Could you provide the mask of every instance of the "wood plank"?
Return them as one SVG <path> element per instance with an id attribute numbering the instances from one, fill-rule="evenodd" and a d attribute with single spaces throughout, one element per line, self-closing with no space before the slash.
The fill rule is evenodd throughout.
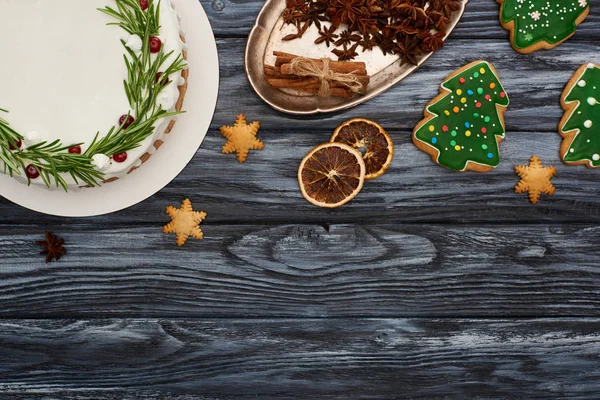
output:
<path id="1" fill-rule="evenodd" d="M 216 35 L 221 36 L 246 35 L 254 24 L 257 15 L 264 4 L 264 0 L 200 0 L 208 15 Z M 503 29 L 498 21 L 499 11 L 499 4 L 494 1 L 470 0 L 467 6 L 465 14 L 454 32 L 450 40 L 462 38 L 493 39 L 501 39 L 508 40 L 508 33 Z M 591 7 L 590 14 L 586 21 L 579 26 L 577 33 L 571 40 L 579 41 L 600 40 L 600 12 L 597 8 Z M 223 4 L 223 8 L 218 6 Z"/>
<path id="2" fill-rule="evenodd" d="M 174 398 L 247 399 L 319 398 L 338 399 L 356 398 L 375 399 L 408 398 L 412 399 L 463 398 L 593 399 L 600 389 L 600 319 L 488 320 L 449 319 L 253 320 L 240 321 L 220 320 L 162 320 L 76 320 L 38 321 L 8 320 L 0 323 L 0 396 L 25 396 L 29 399 L 141 399 Z"/>
<path id="3" fill-rule="evenodd" d="M 95 225 L 50 226 L 31 229 L 12 226 L 0 226 L 0 318 L 191 317 L 374 317 L 423 316 L 452 317 L 600 316 L 600 271 L 597 267 L 600 254 L 600 227 L 596 225 L 506 225 L 470 226 L 456 225 L 334 225 L 326 227 L 311 225 L 259 226 L 205 225 L 205 241 L 192 241 L 182 248 L 176 248 L 173 237 L 160 233 L 160 225 L 119 229 L 108 225 L 103 229 Z M 46 265 L 33 242 L 41 237 L 44 228 L 52 229 L 66 239 L 69 255 L 58 262 Z"/>
<path id="4" fill-rule="evenodd" d="M 207 223 L 326 223 L 386 222 L 411 223 L 492 223 L 545 222 L 550 223 L 573 222 L 600 222 L 600 201 L 597 182 L 600 171 L 566 166 L 560 162 L 558 152 L 560 138 L 558 134 L 534 132 L 509 133 L 501 146 L 502 162 L 496 170 L 485 174 L 452 172 L 434 164 L 429 156 L 415 148 L 407 131 L 390 131 L 396 146 L 396 156 L 388 172 L 381 178 L 367 183 L 357 198 L 338 210 L 321 209 L 310 204 L 301 196 L 297 181 L 297 168 L 304 155 L 314 146 L 328 139 L 330 134 L 308 130 L 302 132 L 271 130 L 267 127 L 260 134 L 266 145 L 266 150 L 251 153 L 247 162 L 241 166 L 233 156 L 221 154 L 222 137 L 212 131 L 194 161 L 166 188 L 151 198 L 127 210 L 106 217 L 86 218 L 80 222 L 115 227 L 165 223 L 165 206 L 178 204 L 189 196 L 196 206 L 209 214 Z M 513 166 L 527 164 L 532 154 L 537 154 L 546 165 L 554 165 L 559 170 L 553 182 L 557 188 L 556 195 L 549 197 L 544 195 L 538 205 L 530 205 L 526 195 L 515 194 L 513 188 L 519 182 Z M 40 216 L 0 198 L 0 223 L 38 226 L 67 223 L 64 218 Z M 81 223 L 73 220 L 68 225 Z"/>

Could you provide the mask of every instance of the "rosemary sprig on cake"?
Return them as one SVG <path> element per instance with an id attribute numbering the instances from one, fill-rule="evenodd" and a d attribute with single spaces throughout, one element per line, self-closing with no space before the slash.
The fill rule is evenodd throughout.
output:
<path id="1" fill-rule="evenodd" d="M 160 27 L 160 2 L 133 0 L 116 0 L 116 8 L 107 7 L 98 10 L 119 21 L 107 25 L 117 25 L 141 42 L 141 50 L 133 51 L 129 43 L 121 41 L 126 53 L 123 58 L 127 68 L 127 78 L 124 82 L 124 88 L 131 110 L 120 118 L 118 125 L 112 127 L 102 138 L 99 132 L 84 153 L 80 150 L 83 143 L 65 145 L 58 140 L 50 142 L 28 143 L 25 137 L 10 126 L 9 122 L 0 116 L 0 159 L 4 164 L 4 172 L 11 176 L 25 174 L 28 181 L 40 177 L 48 187 L 55 185 L 68 191 L 68 184 L 62 174 L 69 174 L 78 185 L 99 186 L 104 179 L 104 173 L 98 164 L 98 158 L 116 157 L 140 146 L 143 141 L 154 134 L 156 125 L 163 119 L 172 117 L 180 113 L 164 110 L 159 101 L 160 94 L 170 81 L 168 77 L 186 68 L 186 63 L 182 55 L 178 55 L 173 62 L 168 62 L 174 52 L 165 53 L 161 40 L 157 37 Z M 1 113 L 9 112 L 0 108 Z M 22 147 L 24 140 L 26 145 Z"/>

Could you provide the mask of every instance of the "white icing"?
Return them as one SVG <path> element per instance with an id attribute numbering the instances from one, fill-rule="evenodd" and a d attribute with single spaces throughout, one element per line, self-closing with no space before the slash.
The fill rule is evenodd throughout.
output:
<path id="1" fill-rule="evenodd" d="M 108 6 L 116 8 L 115 0 L 62 0 L 58 3 L 49 1 L 29 0 L 0 0 L 0 47 L 2 58 L 0 65 L 0 107 L 9 110 L 9 114 L 3 115 L 18 132 L 38 132 L 43 141 L 61 140 L 64 146 L 80 143 L 84 153 L 98 132 L 102 137 L 117 123 L 120 116 L 131 112 L 123 86 L 127 71 L 123 58 L 124 50 L 121 40 L 134 46 L 135 39 L 118 26 L 106 24 L 116 21 L 96 9 Z M 165 53 L 174 52 L 165 63 L 171 64 L 184 49 L 178 18 L 170 0 L 161 0 L 160 5 L 160 37 L 164 44 Z M 170 120 L 161 120 L 156 123 L 155 134 L 143 141 L 139 147 L 130 151 L 126 162 L 109 164 L 105 178 L 124 177 L 132 167 L 141 165 L 140 157 L 145 153 L 154 151 L 154 142 L 163 136 Z M 183 84 L 181 72 L 168 77 L 172 83 L 164 88 L 158 101 L 172 111 L 179 96 L 178 85 Z M 77 185 L 70 175 L 64 174 L 65 181 L 72 186 Z M 41 179 L 35 179 L 32 184 L 45 185 Z"/>
<path id="2" fill-rule="evenodd" d="M 111 162 L 109 157 L 103 154 L 97 154 L 92 157 L 92 163 L 96 169 L 103 172 L 107 170 L 110 166 Z"/>
<path id="3" fill-rule="evenodd" d="M 586 120 L 584 123 L 584 127 L 589 128 L 591 128 L 593 126 L 593 122 L 590 120 Z"/>
<path id="4" fill-rule="evenodd" d="M 130 35 L 126 43 L 126 46 L 135 53 L 137 54 L 141 53 L 143 46 L 143 42 L 141 37 L 137 35 Z"/>
<path id="5" fill-rule="evenodd" d="M 578 86 L 583 87 L 587 86 L 586 85 L 586 81 L 585 80 L 581 80 L 578 82 Z"/>

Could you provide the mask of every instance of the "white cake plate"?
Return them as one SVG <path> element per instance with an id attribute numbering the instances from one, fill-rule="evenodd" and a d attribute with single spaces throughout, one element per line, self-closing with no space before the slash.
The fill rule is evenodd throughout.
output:
<path id="1" fill-rule="evenodd" d="M 62 190 L 49 190 L 42 187 L 28 186 L 0 173 L 0 195 L 13 202 L 29 209 L 51 215 L 71 217 L 84 217 L 102 215 L 122 210 L 143 201 L 158 192 L 176 178 L 196 154 L 204 138 L 212 120 L 217 101 L 219 81 L 219 65 L 217 47 L 211 27 L 205 12 L 198 0 L 172 0 L 182 18 L 182 26 L 186 34 L 186 41 L 189 47 L 188 60 L 190 74 L 184 108 L 187 112 L 179 117 L 174 129 L 163 144 L 143 166 L 126 177 L 101 187 L 83 189 L 67 193 Z"/>

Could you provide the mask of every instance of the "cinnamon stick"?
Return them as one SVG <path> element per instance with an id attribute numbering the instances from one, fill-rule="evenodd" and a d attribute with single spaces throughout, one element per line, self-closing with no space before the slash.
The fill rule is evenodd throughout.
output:
<path id="1" fill-rule="evenodd" d="M 276 61 L 275 66 L 265 65 L 264 71 L 267 82 L 273 87 L 279 89 L 290 89 L 299 92 L 317 95 L 322 91 L 323 81 L 319 76 L 299 76 L 294 73 L 291 66 L 291 62 L 299 56 L 287 53 L 275 51 Z M 331 61 L 329 64 L 329 70 L 341 77 L 345 74 L 350 74 L 355 76 L 358 82 L 364 89 L 368 86 L 370 79 L 366 69 L 366 64 L 361 62 L 337 62 Z M 336 97 L 351 98 L 356 94 L 345 81 L 332 79 L 329 83 L 328 88 L 328 95 Z M 325 64 L 322 60 L 310 59 L 323 69 Z"/>
<path id="2" fill-rule="evenodd" d="M 332 61 L 330 63 L 330 67 L 334 72 L 341 73 L 353 73 L 357 75 L 367 75 L 366 65 L 364 62 L 360 62 Z M 284 64 L 288 64 L 294 59 L 298 57 L 298 56 L 292 54 L 281 52 L 274 51 L 273 54 L 277 57 L 275 67 L 280 67 Z M 318 65 L 322 66 L 323 62 L 317 59 L 313 59 Z"/>

